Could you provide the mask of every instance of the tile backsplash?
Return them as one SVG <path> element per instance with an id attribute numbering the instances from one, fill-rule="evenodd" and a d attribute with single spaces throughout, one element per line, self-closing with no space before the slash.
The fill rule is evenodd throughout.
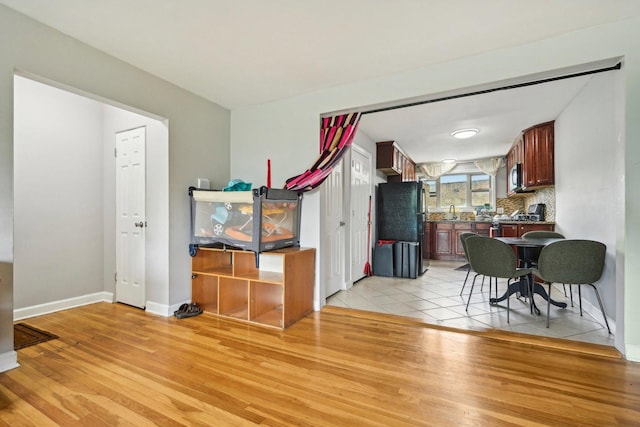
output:
<path id="1" fill-rule="evenodd" d="M 523 197 L 500 198 L 496 199 L 496 208 L 504 208 L 504 214 L 509 215 L 518 210 L 522 213 L 526 213 L 528 206 L 532 204 L 541 203 L 545 203 L 545 216 L 544 220 L 554 222 L 555 220 L 555 187 L 548 187 L 540 189 L 535 192 Z M 430 220 L 441 220 L 445 219 L 445 212 L 430 212 L 429 217 Z M 457 215 L 463 220 L 475 220 L 475 215 L 471 212 L 461 212 Z"/>
<path id="2" fill-rule="evenodd" d="M 537 203 L 545 203 L 545 221 L 555 221 L 555 207 L 556 203 L 555 198 L 555 187 L 546 187 L 538 190 L 527 197 L 525 199 L 526 206 Z"/>
<path id="3" fill-rule="evenodd" d="M 503 207 L 505 214 L 509 215 L 516 210 L 519 210 L 525 214 L 529 205 L 539 203 L 545 204 L 545 221 L 555 221 L 555 187 L 547 187 L 535 191 L 535 192 L 523 197 L 501 198 L 496 200 L 497 207 Z"/>

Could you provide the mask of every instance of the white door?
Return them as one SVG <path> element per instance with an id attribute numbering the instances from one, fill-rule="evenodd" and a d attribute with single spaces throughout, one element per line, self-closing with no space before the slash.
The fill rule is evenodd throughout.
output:
<path id="1" fill-rule="evenodd" d="M 356 145 L 352 145 L 351 150 L 351 156 L 350 225 L 351 234 L 350 239 L 351 269 L 351 281 L 354 282 L 365 276 L 364 271 L 365 264 L 367 263 L 367 256 L 371 250 L 368 241 L 368 221 L 369 199 L 371 195 L 371 155 Z"/>
<path id="2" fill-rule="evenodd" d="M 145 127 L 116 133 L 116 210 L 117 214 L 116 233 L 116 301 L 137 307 L 144 308 L 146 299 L 145 288 L 145 194 L 146 188 L 145 175 Z"/>
<path id="3" fill-rule="evenodd" d="M 344 271 L 345 261 L 345 224 L 343 212 L 343 162 L 341 160 L 324 182 L 322 186 L 324 193 L 324 210 L 323 214 L 326 234 L 324 248 L 325 248 L 324 259 L 326 260 L 325 277 L 325 298 L 341 290 L 345 289 L 345 275 Z"/>

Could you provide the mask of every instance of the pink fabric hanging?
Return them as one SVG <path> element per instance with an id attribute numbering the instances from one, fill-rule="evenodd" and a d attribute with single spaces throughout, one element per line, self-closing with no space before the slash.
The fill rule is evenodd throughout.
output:
<path id="1" fill-rule="evenodd" d="M 351 145 L 360 119 L 361 114 L 359 112 L 323 118 L 320 134 L 320 142 L 321 154 L 312 167 L 301 174 L 290 178 L 286 181 L 285 188 L 291 190 L 301 192 L 312 190 L 321 184 L 331 172 L 333 168 L 342 157 L 347 147 Z"/>

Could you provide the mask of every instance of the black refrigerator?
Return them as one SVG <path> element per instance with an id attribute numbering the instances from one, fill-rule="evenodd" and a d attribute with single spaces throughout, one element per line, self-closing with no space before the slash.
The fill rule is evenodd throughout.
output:
<path id="1" fill-rule="evenodd" d="M 399 277 L 415 277 L 422 274 L 426 266 L 422 259 L 423 224 L 426 220 L 427 208 L 427 201 L 425 191 L 422 182 L 402 182 L 384 183 L 378 185 L 376 204 L 377 237 L 379 241 L 395 241 L 388 250 L 392 250 L 393 274 L 382 274 L 387 276 L 391 275 Z M 386 266 L 378 266 L 382 270 L 388 270 Z M 374 263 L 374 274 L 376 274 L 376 267 Z"/>

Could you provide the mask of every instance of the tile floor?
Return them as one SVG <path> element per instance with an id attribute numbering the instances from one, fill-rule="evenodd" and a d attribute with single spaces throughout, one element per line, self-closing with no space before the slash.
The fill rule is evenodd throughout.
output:
<path id="1" fill-rule="evenodd" d="M 464 329 L 481 329 L 492 328 L 530 334 L 553 337 L 613 346 L 615 341 L 613 335 L 609 335 L 602 319 L 595 319 L 586 313 L 581 318 L 577 302 L 577 290 L 574 286 L 575 307 L 562 309 L 552 306 L 550 328 L 546 328 L 546 302 L 537 296 L 538 305 L 542 312 L 540 316 L 530 313 L 528 302 L 518 299 L 512 294 L 510 301 L 510 323 L 506 317 L 506 300 L 497 305 L 490 305 L 488 301 L 488 281 L 485 281 L 484 291 L 480 293 L 480 277 L 476 282 L 468 313 L 465 309 L 473 273 L 469 277 L 463 296 L 459 295 L 467 271 L 455 270 L 464 263 L 431 260 L 427 271 L 416 279 L 396 278 L 374 276 L 361 279 L 350 289 L 336 293 L 326 300 L 328 305 L 413 317 L 421 319 L 426 322 Z M 553 300 L 569 302 L 560 289 L 552 289 Z M 498 281 L 498 295 L 502 294 L 506 287 L 506 279 Z M 583 291 L 590 292 L 585 287 Z"/>

